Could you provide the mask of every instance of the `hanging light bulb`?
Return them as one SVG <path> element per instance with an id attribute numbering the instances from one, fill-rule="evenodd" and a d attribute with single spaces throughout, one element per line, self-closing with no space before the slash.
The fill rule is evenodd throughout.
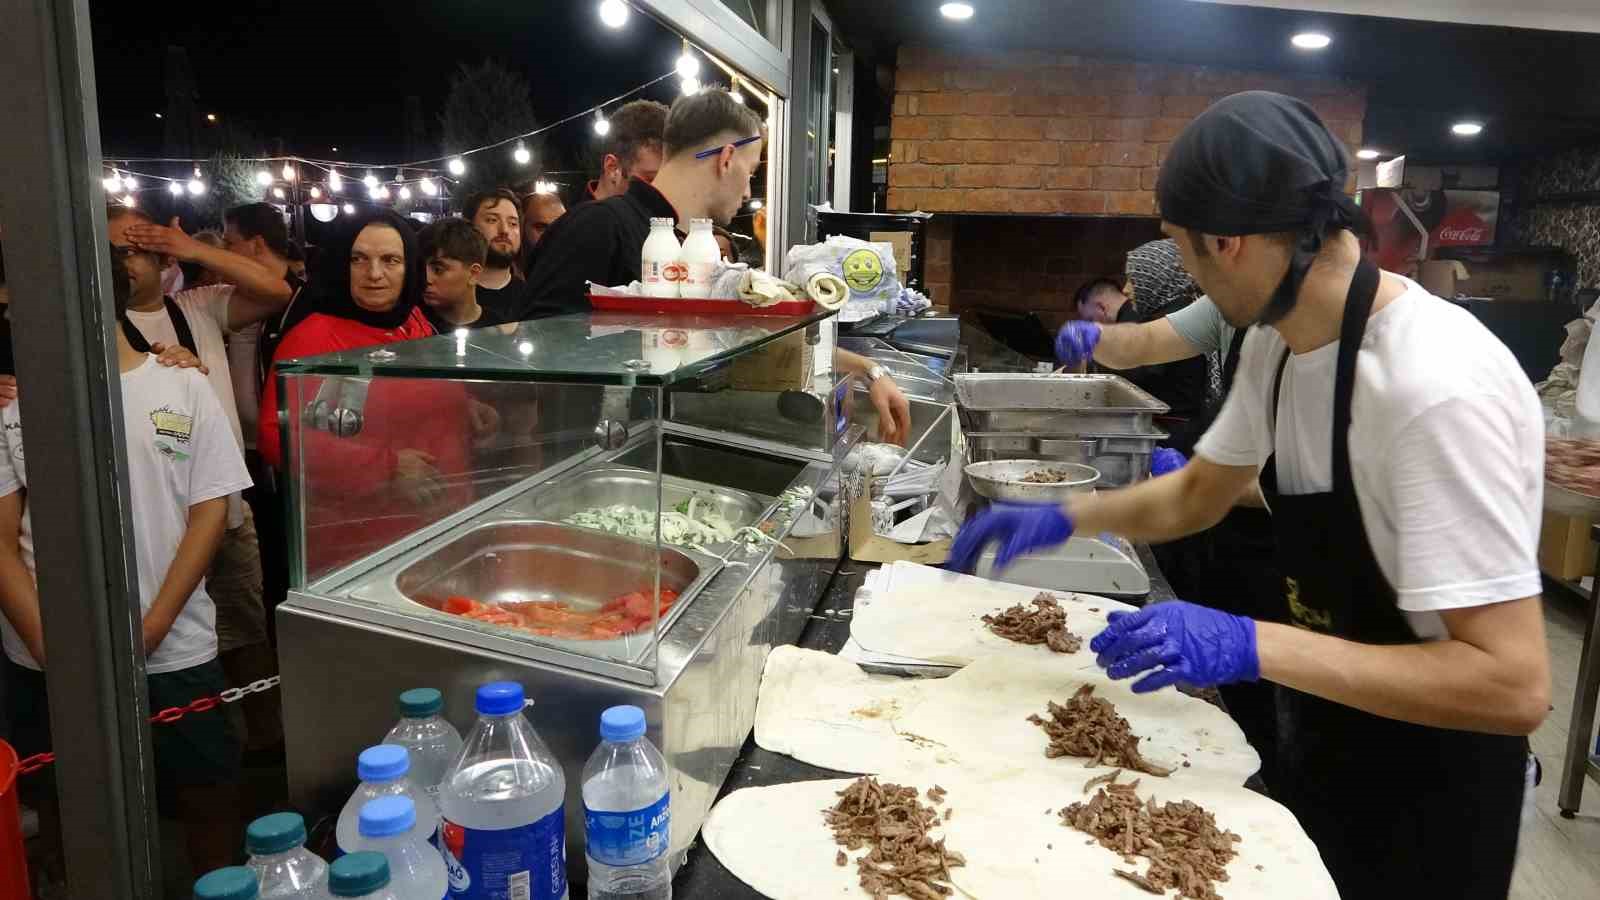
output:
<path id="1" fill-rule="evenodd" d="M 281 173 L 283 180 L 289 182 L 293 182 L 297 177 L 296 169 L 289 162 L 285 162 L 282 168 Z"/>
<path id="2" fill-rule="evenodd" d="M 398 195 L 399 199 L 403 201 L 406 200 L 410 200 L 412 196 L 412 192 L 408 186 L 403 185 L 399 188 Z"/>
<path id="3" fill-rule="evenodd" d="M 739 81 L 737 76 L 733 76 L 731 80 L 731 84 L 729 92 L 729 96 L 737 103 L 744 104 L 745 99 L 742 93 L 739 89 Z"/>
<path id="4" fill-rule="evenodd" d="M 354 214 L 356 210 L 353 204 L 345 203 L 342 208 L 343 213 L 347 215 Z"/>
<path id="5" fill-rule="evenodd" d="M 430 178 L 423 178 L 419 183 L 420 188 L 424 194 L 430 197 L 436 196 L 438 192 L 437 184 Z"/>
<path id="6" fill-rule="evenodd" d="M 449 160 L 447 164 L 447 168 L 451 175 L 459 177 L 465 173 L 466 169 L 465 163 L 461 157 L 454 157 Z"/>
<path id="7" fill-rule="evenodd" d="M 519 142 L 513 152 L 513 157 L 516 163 L 520 165 L 527 165 L 531 159 L 531 155 L 525 145 Z"/>
<path id="8" fill-rule="evenodd" d="M 693 54 L 686 39 L 683 43 L 683 50 L 675 65 L 675 70 L 682 78 L 687 79 L 696 77 L 700 69 L 700 62 Z"/>
<path id="9" fill-rule="evenodd" d="M 139 182 L 132 174 L 125 174 L 121 176 L 124 188 L 130 191 L 137 190 L 139 186 Z"/>
<path id="10" fill-rule="evenodd" d="M 200 166 L 194 166 L 193 169 L 193 177 L 198 178 L 202 178 L 202 172 Z"/>
<path id="11" fill-rule="evenodd" d="M 620 29 L 625 25 L 629 17 L 630 11 L 626 3 L 621 0 L 603 0 L 599 6 L 599 16 L 603 24 L 612 29 Z"/>
<path id="12" fill-rule="evenodd" d="M 187 189 L 190 194 L 196 196 L 203 195 L 206 191 L 206 185 L 200 178 L 196 177 L 189 180 L 187 184 Z"/>
<path id="13" fill-rule="evenodd" d="M 749 201 L 748 207 L 753 211 L 762 209 L 764 205 L 764 201 L 759 198 L 754 198 Z"/>
<path id="14" fill-rule="evenodd" d="M 681 93 L 685 96 L 691 96 L 700 92 L 701 88 L 701 83 L 696 77 L 685 77 L 680 82 Z"/>
<path id="15" fill-rule="evenodd" d="M 333 193 L 340 193 L 342 190 L 342 179 L 337 170 L 330 170 L 328 181 L 329 190 Z"/>
<path id="16" fill-rule="evenodd" d="M 309 189 L 309 195 L 311 199 L 316 200 L 320 199 L 322 195 L 321 188 L 314 186 Z"/>
<path id="17" fill-rule="evenodd" d="M 168 192 L 175 196 L 182 196 L 184 189 L 183 185 L 179 181 L 173 180 L 168 183 Z"/>
<path id="18" fill-rule="evenodd" d="M 368 186 L 368 196 L 370 200 L 375 200 L 379 199 L 379 188 L 376 186 Z"/>
<path id="19" fill-rule="evenodd" d="M 376 188 L 379 184 L 379 180 L 373 172 L 370 169 L 363 179 L 363 182 L 370 190 Z"/>
<path id="20" fill-rule="evenodd" d="M 131 194 L 125 194 L 120 198 L 120 202 L 124 207 L 135 208 L 137 205 L 136 198 Z"/>
<path id="21" fill-rule="evenodd" d="M 122 182 L 120 177 L 114 172 L 103 179 L 102 183 L 104 190 L 108 193 L 115 193 L 122 189 Z"/>
<path id="22" fill-rule="evenodd" d="M 257 184 L 264 187 L 272 185 L 273 177 L 269 171 L 263 168 L 256 173 L 255 178 Z"/>
<path id="23" fill-rule="evenodd" d="M 286 196 L 284 190 L 280 187 L 273 187 L 272 192 L 275 199 L 283 200 Z"/>
<path id="24" fill-rule="evenodd" d="M 609 121 L 604 115 L 602 110 L 596 110 L 596 117 L 593 127 L 596 134 L 602 137 L 606 136 L 609 132 L 611 128 Z"/>

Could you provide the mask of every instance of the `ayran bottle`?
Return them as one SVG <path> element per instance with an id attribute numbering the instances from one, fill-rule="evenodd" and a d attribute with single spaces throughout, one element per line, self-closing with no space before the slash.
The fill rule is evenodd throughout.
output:
<path id="1" fill-rule="evenodd" d="M 690 230 L 681 250 L 685 270 L 681 293 L 682 297 L 706 298 L 710 296 L 713 276 L 721 259 L 720 249 L 715 239 L 712 220 L 708 218 L 690 219 Z"/>
<path id="2" fill-rule="evenodd" d="M 671 298 L 680 296 L 680 284 L 684 277 L 682 250 L 674 229 L 674 220 L 670 218 L 652 218 L 650 231 L 642 248 L 641 265 L 641 280 L 646 297 Z"/>

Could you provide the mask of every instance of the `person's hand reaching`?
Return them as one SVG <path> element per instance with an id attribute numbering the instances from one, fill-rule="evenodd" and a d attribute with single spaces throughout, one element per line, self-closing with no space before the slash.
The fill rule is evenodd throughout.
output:
<path id="1" fill-rule="evenodd" d="M 1055 351 L 1058 362 L 1065 366 L 1076 366 L 1091 360 L 1102 334 L 1100 325 L 1094 322 L 1075 320 L 1066 322 L 1059 331 L 1055 343 Z"/>
<path id="2" fill-rule="evenodd" d="M 1131 686 L 1134 693 L 1145 693 L 1175 684 L 1204 687 L 1258 679 L 1260 668 L 1254 620 L 1179 600 L 1159 603 L 1131 613 L 1113 612 L 1108 617 L 1108 626 L 1091 640 L 1089 648 L 1097 654 L 1096 662 L 1114 679 L 1120 680 L 1153 670 Z"/>
<path id="3" fill-rule="evenodd" d="M 397 451 L 394 481 L 395 488 L 414 505 L 424 507 L 438 502 L 444 498 L 444 490 L 441 473 L 435 466 L 436 458 L 425 451 L 410 448 Z"/>
<path id="4" fill-rule="evenodd" d="M 911 418 L 909 401 L 891 376 L 884 375 L 873 381 L 869 390 L 869 396 L 878 415 L 878 431 L 877 438 L 879 442 L 906 446 L 911 428 Z"/>
<path id="5" fill-rule="evenodd" d="M 999 544 L 994 566 L 996 571 L 1005 568 L 1017 557 L 1037 549 L 1059 545 L 1070 538 L 1074 530 L 1073 520 L 1061 507 L 1051 504 L 995 502 L 968 520 L 961 528 L 952 546 L 946 569 L 971 574 L 984 551 L 991 544 Z"/>
<path id="6" fill-rule="evenodd" d="M 175 258 L 184 262 L 194 262 L 205 249 L 205 245 L 182 231 L 178 217 L 173 217 L 167 226 L 143 222 L 129 226 L 126 239 L 137 249 Z"/>

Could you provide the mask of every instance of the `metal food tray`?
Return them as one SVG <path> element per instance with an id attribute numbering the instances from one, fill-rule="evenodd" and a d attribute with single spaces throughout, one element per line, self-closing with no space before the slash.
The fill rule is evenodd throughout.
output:
<path id="1" fill-rule="evenodd" d="M 1170 407 L 1123 377 L 1112 375 L 1062 375 L 991 373 L 956 374 L 956 395 L 964 427 L 975 432 L 1083 433 L 1088 432 L 1145 433 L 1155 431 L 1154 416 L 1168 412 Z"/>
<path id="2" fill-rule="evenodd" d="M 485 604 L 557 600 L 578 611 L 593 611 L 618 596 L 653 585 L 652 543 L 538 519 L 500 519 L 480 523 L 441 545 L 385 566 L 350 593 L 353 598 L 401 609 L 416 605 L 433 611 L 453 625 L 552 646 L 578 655 L 632 660 L 642 656 L 653 641 L 648 631 L 613 639 L 579 640 L 547 636 L 443 612 L 444 601 L 451 596 L 463 596 Z M 679 591 L 679 597 L 656 627 L 664 634 L 724 565 L 721 559 L 689 549 L 662 545 L 658 554 L 661 588 Z"/>
<path id="3" fill-rule="evenodd" d="M 629 467 L 609 467 L 582 471 L 559 479 L 513 501 L 504 508 L 503 515 L 558 521 L 585 509 L 623 504 L 649 509 L 657 505 L 657 476 L 651 471 Z M 662 475 L 660 479 L 660 504 L 665 511 L 693 497 L 712 503 L 735 528 L 757 525 L 775 502 L 775 498 L 687 479 Z M 735 547 L 736 542 L 708 544 L 707 549 L 724 556 Z"/>
<path id="4" fill-rule="evenodd" d="M 1098 434 L 1036 435 L 1012 433 L 969 433 L 965 435 L 968 459 L 973 462 L 1024 459 L 1087 464 L 1100 471 L 1100 487 L 1122 487 L 1148 476 L 1150 459 L 1156 446 L 1169 436 L 1164 432 L 1153 431 L 1145 434 Z"/>

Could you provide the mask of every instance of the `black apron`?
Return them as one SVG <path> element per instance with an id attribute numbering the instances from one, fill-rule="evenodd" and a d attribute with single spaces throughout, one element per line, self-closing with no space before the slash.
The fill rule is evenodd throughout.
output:
<path id="1" fill-rule="evenodd" d="M 163 298 L 164 307 L 174 327 L 174 331 L 180 345 L 198 358 L 199 354 L 191 329 L 181 309 L 168 295 Z M 151 352 L 150 344 L 132 322 L 125 318 L 121 322 L 122 332 L 135 352 L 146 353 Z"/>
<path id="2" fill-rule="evenodd" d="M 1294 813 L 1319 850 L 1343 897 L 1358 900 L 1383 897 L 1504 898 L 1509 890 L 1517 842 L 1527 750 L 1526 739 L 1428 727 L 1378 716 L 1278 685 L 1279 741 L 1274 796 Z M 1280 620 L 1301 628 L 1367 644 L 1404 644 L 1418 641 L 1373 553 L 1365 530 L 1351 472 L 1348 441 L 1357 356 L 1380 281 L 1376 266 L 1363 259 L 1346 298 L 1335 380 L 1331 492 L 1293 495 L 1279 494 L 1274 455 L 1262 468 L 1261 487 L 1271 509 L 1280 571 L 1284 573 Z M 1276 373 L 1268 422 L 1275 428 L 1283 371 L 1289 357 L 1286 349 Z"/>

